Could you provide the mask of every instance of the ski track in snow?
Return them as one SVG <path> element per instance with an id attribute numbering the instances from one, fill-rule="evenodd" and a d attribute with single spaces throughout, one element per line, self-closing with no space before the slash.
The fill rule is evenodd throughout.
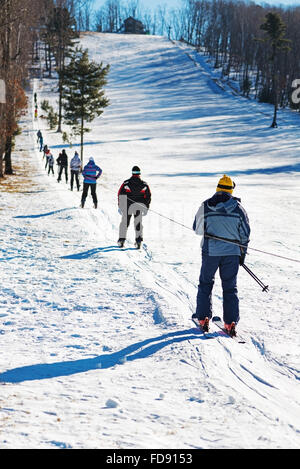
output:
<path id="1" fill-rule="evenodd" d="M 47 130 L 43 120 L 33 121 L 33 108 L 22 122 L 23 134 L 18 137 L 16 151 L 17 175 L 11 178 L 17 191 L 1 191 L 0 306 L 1 367 L 0 380 L 0 448 L 299 448 L 299 272 L 297 264 L 250 252 L 248 265 L 271 287 L 267 295 L 242 271 L 239 276 L 241 315 L 239 329 L 248 342 L 242 345 L 224 336 L 212 325 L 213 340 L 206 340 L 193 326 L 190 317 L 194 310 L 201 257 L 198 238 L 191 232 L 150 211 L 145 220 L 145 244 L 140 252 L 133 248 L 133 228 L 129 228 L 128 241 L 122 251 L 116 246 L 119 218 L 116 205 L 117 189 L 137 163 L 153 192 L 152 209 L 190 227 L 200 202 L 212 194 L 220 175 L 228 171 L 237 182 L 237 196 L 241 196 L 252 225 L 251 246 L 299 259 L 299 155 L 298 116 L 288 112 L 278 113 L 285 123 L 275 131 L 268 128 L 272 108 L 251 102 L 219 89 L 217 72 L 211 70 L 205 59 L 190 48 L 159 37 L 136 37 L 105 34 L 85 34 L 81 41 L 95 60 L 112 63 L 107 92 L 111 105 L 86 137 L 85 159 L 92 155 L 104 171 L 98 184 L 99 210 L 93 210 L 90 197 L 84 210 L 79 208 L 81 195 L 45 172 L 44 162 L 36 144 L 38 124 L 55 157 L 64 145 L 59 134 Z M 54 81 L 33 82 L 40 103 L 44 98 L 55 103 Z M 214 292 L 215 314 L 222 316 L 222 297 L 220 283 L 217 277 Z M 66 150 L 70 158 L 75 148 Z"/>

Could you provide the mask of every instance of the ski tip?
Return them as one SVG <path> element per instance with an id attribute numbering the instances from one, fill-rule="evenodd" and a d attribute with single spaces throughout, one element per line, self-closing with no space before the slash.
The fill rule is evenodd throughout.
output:
<path id="1" fill-rule="evenodd" d="M 213 318 L 212 316 L 212 321 L 215 322 L 216 322 L 219 321 L 217 322 L 221 321 L 221 318 L 219 316 L 214 316 Z"/>
<path id="2" fill-rule="evenodd" d="M 195 326 L 199 328 L 199 323 L 195 318 L 191 318 L 192 322 L 196 325 Z"/>

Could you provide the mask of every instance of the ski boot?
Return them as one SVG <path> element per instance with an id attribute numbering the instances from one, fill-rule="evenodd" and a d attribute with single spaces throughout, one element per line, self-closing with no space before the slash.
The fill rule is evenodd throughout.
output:
<path id="1" fill-rule="evenodd" d="M 236 325 L 235 322 L 230 323 L 232 324 L 228 324 L 224 323 L 224 328 L 228 334 L 229 335 L 232 337 L 236 337 L 237 333 L 236 332 L 236 327 L 235 329 Z"/>
<path id="2" fill-rule="evenodd" d="M 142 241 L 138 240 L 136 240 L 135 245 L 136 248 L 139 249 L 141 248 L 141 245 Z"/>
<path id="3" fill-rule="evenodd" d="M 201 328 L 203 332 L 209 332 L 209 318 L 207 317 L 203 320 L 199 320 L 199 323 Z"/>
<path id="4" fill-rule="evenodd" d="M 118 240 L 118 246 L 119 248 L 123 248 L 124 246 L 125 241 L 123 240 Z"/>
<path id="5" fill-rule="evenodd" d="M 193 314 L 192 316 L 192 320 L 196 323 L 203 332 L 209 332 L 209 319 L 207 316 L 204 320 L 200 320 L 196 315 L 197 314 Z"/>

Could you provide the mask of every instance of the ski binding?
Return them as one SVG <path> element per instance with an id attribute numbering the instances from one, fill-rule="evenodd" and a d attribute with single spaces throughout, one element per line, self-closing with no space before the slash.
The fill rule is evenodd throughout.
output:
<path id="1" fill-rule="evenodd" d="M 237 335 L 230 335 L 228 331 L 224 328 L 224 326 L 223 322 L 220 317 L 216 316 L 215 315 L 212 319 L 212 322 L 223 331 L 226 335 L 239 343 L 245 343 L 246 341 L 241 337 Z"/>

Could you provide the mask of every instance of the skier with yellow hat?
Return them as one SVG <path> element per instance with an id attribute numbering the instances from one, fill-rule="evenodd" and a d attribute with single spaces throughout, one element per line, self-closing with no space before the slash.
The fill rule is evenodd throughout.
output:
<path id="1" fill-rule="evenodd" d="M 193 228 L 197 235 L 203 235 L 202 250 L 202 263 L 198 288 L 196 313 L 191 317 L 198 322 L 203 331 L 209 331 L 209 321 L 212 316 L 212 292 L 215 274 L 219 268 L 223 292 L 223 313 L 224 327 L 230 335 L 236 335 L 236 325 L 239 320 L 239 301 L 237 293 L 237 276 L 239 268 L 244 262 L 246 250 L 241 248 L 239 244 L 246 246 L 249 242 L 250 228 L 248 216 L 239 199 L 232 196 L 235 185 L 230 176 L 225 174 L 219 181 L 214 195 L 202 203 L 196 215 Z"/>
<path id="2" fill-rule="evenodd" d="M 219 180 L 218 186 L 217 184 L 216 192 L 222 191 L 225 192 L 232 194 L 234 187 L 235 189 L 235 184 L 231 179 L 229 176 L 225 175 Z"/>

